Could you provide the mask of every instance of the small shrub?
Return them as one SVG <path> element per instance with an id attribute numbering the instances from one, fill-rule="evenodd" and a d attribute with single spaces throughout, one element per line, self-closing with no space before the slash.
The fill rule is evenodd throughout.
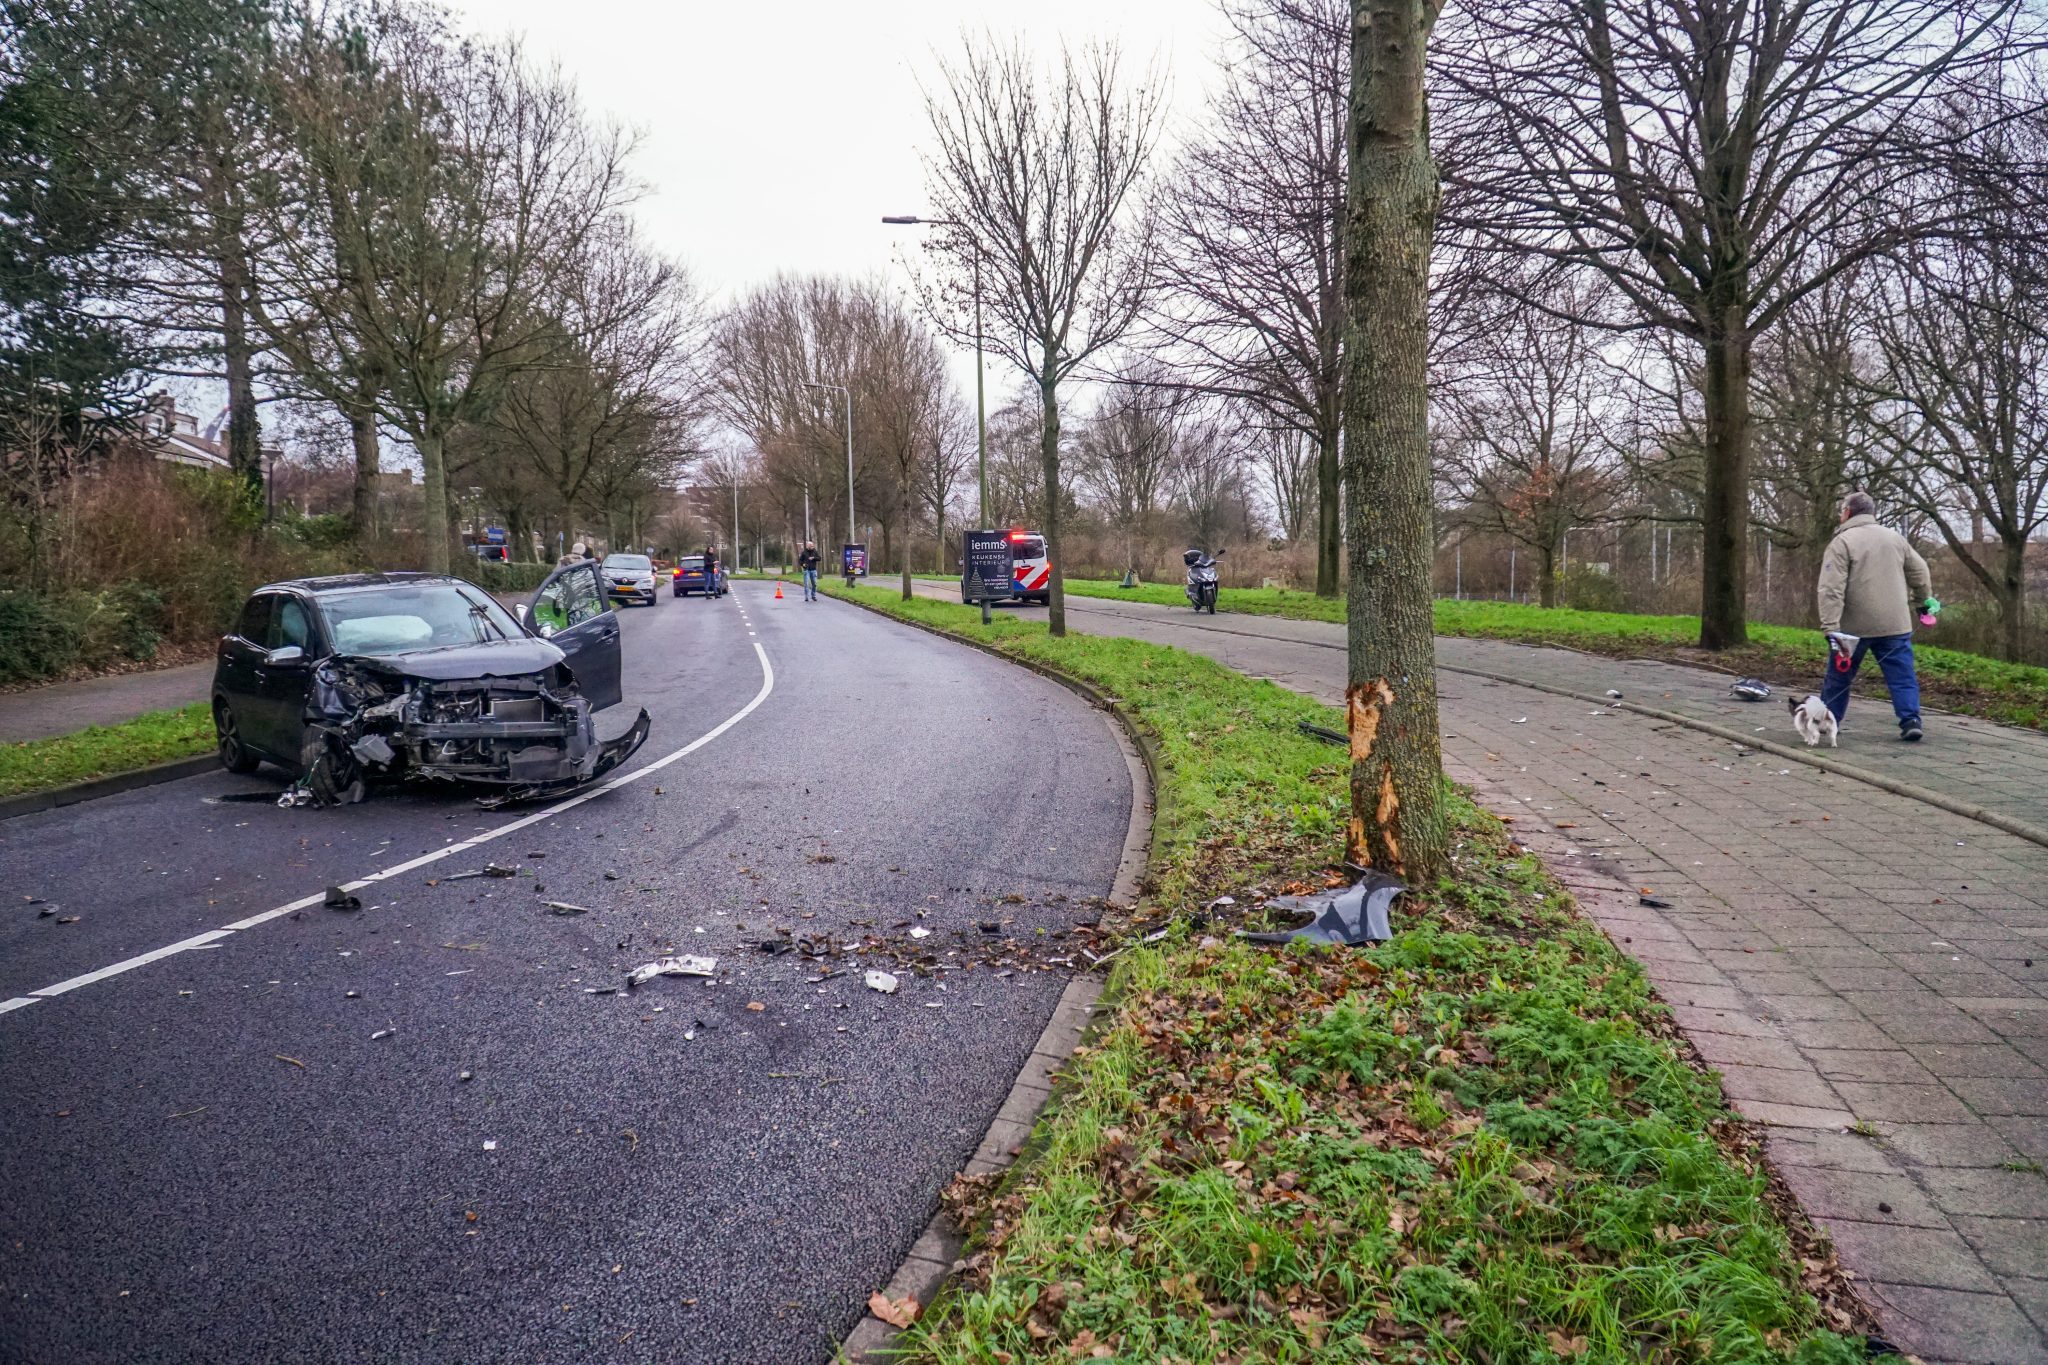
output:
<path id="1" fill-rule="evenodd" d="M 1588 611 L 1620 612 L 1626 609 L 1626 595 L 1621 583 L 1613 574 L 1597 570 L 1584 565 L 1579 565 L 1570 569 L 1562 578 L 1560 586 L 1565 605 L 1573 609 Z"/>
<path id="2" fill-rule="evenodd" d="M 80 656 L 81 632 L 76 622 L 47 598 L 24 592 L 0 592 L 0 682 L 31 681 L 56 675 L 73 665 Z"/>

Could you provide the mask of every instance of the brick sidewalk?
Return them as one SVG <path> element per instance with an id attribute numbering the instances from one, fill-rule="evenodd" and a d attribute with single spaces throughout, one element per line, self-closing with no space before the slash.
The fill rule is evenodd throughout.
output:
<path id="1" fill-rule="evenodd" d="M 1445 672 L 1439 680 L 1446 762 L 1583 896 L 1587 909 L 1646 970 L 1741 1112 L 1768 1126 L 1767 1151 L 1811 1218 L 1826 1229 L 1896 1343 L 1932 1361 L 2048 1362 L 2048 849 L 1941 809 L 1770 754 L 1741 757 L 1725 739 L 1519 686 Z M 1931 715 L 1926 744 L 1899 745 L 1883 704 L 1857 699 L 1839 757 L 2048 825 L 2048 739 L 1977 722 Z M 1220 619 L 1072 600 L 1074 628 L 1180 645 L 1334 703 L 1342 696 L 1342 628 L 1228 615 Z M 1439 661 L 1601 695 L 1611 685 L 1637 701 L 1785 740 L 1792 734 L 1782 706 L 1722 702 L 1728 678 L 1704 670 L 1616 661 L 1484 641 L 1439 640 Z M 1669 908 L 1641 907 L 1633 890 L 1647 885 Z"/>

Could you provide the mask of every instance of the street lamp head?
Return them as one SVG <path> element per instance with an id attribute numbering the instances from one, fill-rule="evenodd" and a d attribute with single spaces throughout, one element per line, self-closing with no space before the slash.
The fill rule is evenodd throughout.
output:
<path id="1" fill-rule="evenodd" d="M 897 225 L 916 225 L 921 222 L 920 218 L 914 215 L 884 215 L 881 220 L 884 224 Z"/>

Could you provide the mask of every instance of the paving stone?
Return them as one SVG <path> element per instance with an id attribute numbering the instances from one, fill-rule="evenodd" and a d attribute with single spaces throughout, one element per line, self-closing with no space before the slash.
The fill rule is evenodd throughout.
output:
<path id="1" fill-rule="evenodd" d="M 1978 1115 L 2009 1115 L 2031 1117 L 2048 1117 L 2048 1081 L 2032 1077 L 1949 1077 L 1946 1084 Z"/>
<path id="2" fill-rule="evenodd" d="M 1914 1227 L 1947 1229 L 1949 1225 L 1942 1211 L 1903 1174 L 1809 1166 L 1790 1166 L 1779 1172 L 1811 1219 L 1836 1219 Z"/>
<path id="3" fill-rule="evenodd" d="M 2014 1171 L 2001 1168 L 1950 1169 L 1928 1169 L 1921 1173 L 1922 1183 L 1935 1204 L 1946 1213 L 1990 1217 L 2010 1217 L 2048 1220 L 2048 1177 L 2035 1170 Z"/>
<path id="4" fill-rule="evenodd" d="M 1840 1130 L 1855 1122 L 1854 1115 L 1843 1109 L 1809 1107 L 1738 1098 L 1731 1101 L 1732 1107 L 1745 1117 L 1756 1123 L 1790 1128 Z"/>
<path id="5" fill-rule="evenodd" d="M 1923 1228 L 1829 1218 L 1819 1221 L 1846 1263 L 1857 1265 L 1859 1277 L 1901 1284 L 1992 1293 L 2000 1292 L 1999 1282 L 1988 1273 L 1967 1241 L 1950 1228 Z"/>
<path id="6" fill-rule="evenodd" d="M 1928 1356 L 1960 1344 L 1968 1347 L 1967 1359 L 1979 1365 L 2038 1365 L 2048 1357 L 2048 1342 L 2009 1296 L 1891 1284 L 1869 1280 L 1862 1288 L 1876 1306 L 1888 1337 L 1907 1351 Z"/>
<path id="7" fill-rule="evenodd" d="M 1989 1116 L 1985 1122 L 2008 1142 L 2022 1158 L 2048 1167 L 2048 1122 L 2037 1118 L 2013 1116 Z"/>
<path id="8" fill-rule="evenodd" d="M 1879 1124 L 1884 1144 L 1910 1166 L 1951 1168 L 2000 1167 L 2019 1156 L 2013 1145 L 1990 1124 L 1973 1121 L 1959 1124 Z"/>
<path id="9" fill-rule="evenodd" d="M 2013 1276 L 2004 1281 L 2005 1289 L 2044 1337 L 2048 1337 L 2048 1280 Z"/>
<path id="10" fill-rule="evenodd" d="M 2017 1048 L 2008 1044 L 1979 1045 L 1929 1044 L 1907 1044 L 1907 1050 L 1924 1065 L 1948 1077 L 2025 1077 L 2048 1078 L 2048 1070 L 2028 1058 Z"/>
<path id="11" fill-rule="evenodd" d="M 1901 1046 L 1886 1029 L 1874 1023 L 1858 1019 L 1854 1020 L 1792 1020 L 1785 1023 L 1784 1032 L 1804 1050 L 1885 1051 Z"/>
<path id="12" fill-rule="evenodd" d="M 1969 1121 L 1975 1115 L 1954 1095 L 1940 1085 L 1879 1084 L 1843 1081 L 1835 1086 L 1845 1104 L 1861 1119 L 1905 1123 L 1960 1123 Z"/>
<path id="13" fill-rule="evenodd" d="M 1905 1051 L 1819 1049 L 1807 1048 L 1803 1054 L 1822 1077 L 1831 1080 L 1935 1084 L 1935 1076 Z"/>
<path id="14" fill-rule="evenodd" d="M 1765 1101 L 1778 1104 L 1837 1110 L 1845 1107 L 1832 1088 L 1810 1068 L 1788 1070 L 1769 1067 L 1730 1064 L 1719 1067 L 1723 1090 L 1732 1099 Z"/>
<path id="15" fill-rule="evenodd" d="M 1702 1033 L 1692 1040 L 1696 1049 L 1704 1060 L 1718 1066 L 1725 1064 L 1786 1069 L 1811 1074 L 1815 1069 L 1798 1047 L 1783 1040 L 1767 1038 L 1739 1038 L 1731 1035 Z"/>
<path id="16" fill-rule="evenodd" d="M 1953 1215 L 1950 1221 L 1976 1252 L 1986 1267 L 1998 1274 L 2048 1279 L 2048 1239 L 2039 1235 L 2039 1225 L 2031 1220 L 2018 1218 Z"/>
<path id="17" fill-rule="evenodd" d="M 1774 1166 L 1817 1166 L 1841 1170 L 1897 1174 L 1898 1168 L 1879 1140 L 1856 1133 L 1834 1130 L 1776 1128 L 1769 1131 L 1765 1139 L 1766 1154 Z"/>

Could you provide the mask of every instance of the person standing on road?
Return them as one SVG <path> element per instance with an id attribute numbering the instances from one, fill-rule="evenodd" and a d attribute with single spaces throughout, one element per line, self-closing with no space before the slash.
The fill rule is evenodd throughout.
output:
<path id="1" fill-rule="evenodd" d="M 1875 502 L 1867 492 L 1855 491 L 1844 498 L 1840 525 L 1824 554 L 1818 585 L 1819 618 L 1824 633 L 1857 637 L 1853 649 L 1844 660 L 1831 642 L 1830 661 L 1821 691 L 1822 700 L 1838 722 L 1844 717 L 1853 680 L 1867 652 L 1874 655 L 1885 679 L 1904 742 L 1920 741 L 1923 730 L 1912 644 L 1914 605 L 1925 611 L 1933 605 L 1931 576 L 1927 563 L 1902 534 L 1875 522 Z"/>
<path id="2" fill-rule="evenodd" d="M 817 591 L 818 573 L 821 557 L 813 542 L 807 541 L 798 558 L 798 564 L 802 574 L 804 601 L 817 601 Z"/>

